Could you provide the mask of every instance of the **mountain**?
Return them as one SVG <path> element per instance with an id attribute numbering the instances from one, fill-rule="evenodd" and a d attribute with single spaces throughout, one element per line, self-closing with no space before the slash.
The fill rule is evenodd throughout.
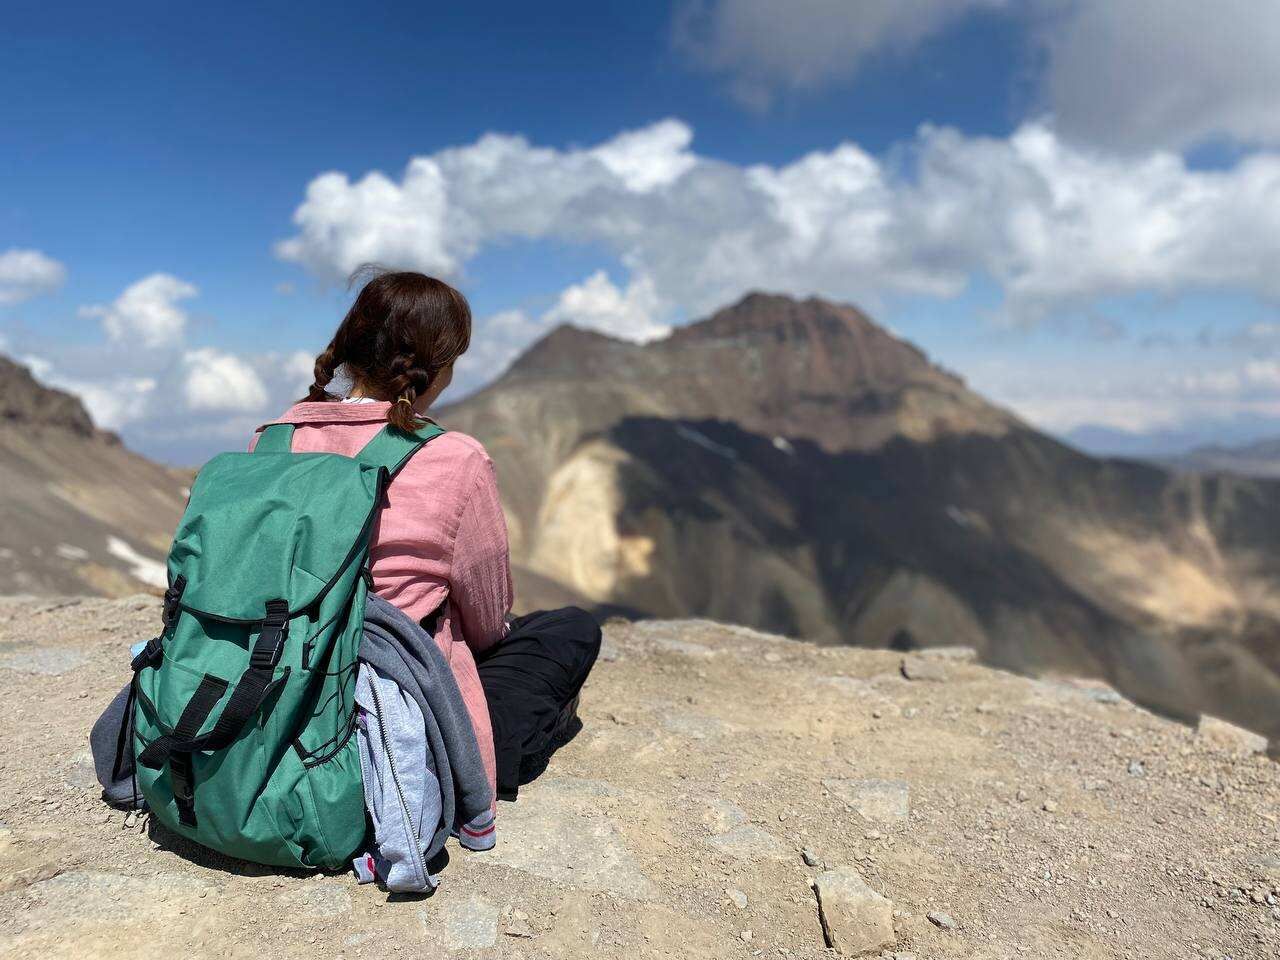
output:
<path id="1" fill-rule="evenodd" d="M 218 856 L 149 821 L 101 805 L 85 733 L 128 675 L 128 645 L 153 633 L 161 613 L 155 597 L 116 600 L 0 598 L 0 719 L 8 733 L 3 762 L 8 801 L 0 828 L 0 955 L 43 960 L 207 958 L 449 957 L 500 960 L 835 960 L 840 957 L 1147 959 L 1275 957 L 1278 935 L 1280 766 L 1259 755 L 1250 739 L 1210 722 L 1195 731 L 1152 715 L 1095 683 L 1023 678 L 940 653 L 908 659 L 883 651 L 819 646 L 703 621 L 609 622 L 601 656 L 581 695 L 582 728 L 514 802 L 498 805 L 496 848 L 478 854 L 450 847 L 439 887 L 430 898 L 389 895 L 375 884 L 356 886 L 351 872 L 279 871 Z M 875 923 L 849 923 L 858 904 Z"/>
<path id="2" fill-rule="evenodd" d="M 1280 734 L 1280 539 L 1280 484 L 1234 477 L 1183 475 L 1147 464 L 1089 457 L 1030 428 L 850 306 L 754 293 L 733 306 L 643 347 L 563 326 L 534 346 L 495 384 L 439 412 L 442 422 L 480 437 L 496 462 L 510 524 L 519 598 L 525 608 L 572 597 L 601 608 L 658 617 L 703 616 L 827 642 L 906 649 L 959 643 L 975 647 L 989 663 L 1030 673 L 1057 670 L 1105 678 L 1135 699 L 1179 717 L 1218 713 L 1272 735 Z"/>
<path id="3" fill-rule="evenodd" d="M 80 401 L 73 395 L 41 385 L 26 368 L 0 355 L 0 541 L 0 593 L 85 593 L 123 595 L 146 587 L 164 589 L 163 559 L 184 504 L 191 472 L 165 468 L 127 450 L 116 435 L 96 428 Z"/>
<path id="4" fill-rule="evenodd" d="M 1183 455 L 1168 460 L 1169 465 L 1175 469 L 1198 472 L 1221 472 L 1280 479 L 1280 438 L 1269 438 L 1237 446 L 1212 445 L 1196 448 Z"/>

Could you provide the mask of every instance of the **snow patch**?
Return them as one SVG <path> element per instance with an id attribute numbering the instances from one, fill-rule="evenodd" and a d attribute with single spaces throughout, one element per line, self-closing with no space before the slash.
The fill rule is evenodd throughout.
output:
<path id="1" fill-rule="evenodd" d="M 731 448 L 715 442 L 700 432 L 682 425 L 676 425 L 676 432 L 679 436 L 712 452 L 732 460 L 738 460 L 738 453 Z"/>
<path id="2" fill-rule="evenodd" d="M 155 587 L 164 588 L 168 585 L 166 564 L 142 555 L 126 542 L 116 536 L 109 536 L 107 548 L 109 553 L 129 565 L 131 575 L 142 582 Z"/>
<path id="3" fill-rule="evenodd" d="M 793 446 L 785 437 L 779 436 L 775 436 L 772 440 L 773 446 L 778 450 L 791 456 L 795 456 L 795 450 Z"/>
<path id="4" fill-rule="evenodd" d="M 56 554 L 61 558 L 74 561 L 83 561 L 88 559 L 89 555 L 88 551 L 81 547 L 65 543 L 59 543 L 55 549 Z"/>

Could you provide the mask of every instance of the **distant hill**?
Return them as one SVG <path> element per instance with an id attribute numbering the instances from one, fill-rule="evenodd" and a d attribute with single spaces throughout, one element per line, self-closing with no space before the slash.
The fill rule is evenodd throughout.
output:
<path id="1" fill-rule="evenodd" d="M 1197 448 L 1181 456 L 1170 458 L 1165 462 L 1175 469 L 1199 472 L 1223 472 L 1255 477 L 1280 478 L 1280 438 L 1270 438 L 1238 446 L 1209 446 Z"/>
<path id="2" fill-rule="evenodd" d="M 960 643 L 975 646 L 987 661 L 1027 672 L 1062 670 L 1105 677 L 1132 697 L 1176 715 L 1219 713 L 1275 735 L 1280 727 L 1280 485 L 1241 478 L 1182 475 L 1148 464 L 1091 458 L 1044 435 L 984 399 L 851 306 L 758 294 L 644 347 L 563 326 L 535 345 L 490 387 L 439 412 L 442 422 L 480 437 L 496 461 L 510 522 L 522 607 L 572 595 L 603 608 L 666 617 L 696 614 L 829 642 L 904 648 Z"/>
<path id="3" fill-rule="evenodd" d="M 114 434 L 96 429 L 80 401 L 73 395 L 41 385 L 26 368 L 0 355 L 0 593 L 86 593 L 120 595 L 164 587 L 163 561 L 183 506 L 191 472 L 166 468 L 126 449 Z"/>

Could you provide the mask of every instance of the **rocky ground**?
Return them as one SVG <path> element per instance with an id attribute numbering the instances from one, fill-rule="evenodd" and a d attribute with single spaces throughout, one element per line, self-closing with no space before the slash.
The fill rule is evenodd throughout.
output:
<path id="1" fill-rule="evenodd" d="M 0 719 L 8 742 L 0 761 L 0 955 L 7 957 L 422 957 L 820 957 L 862 949 L 896 958 L 1280 958 L 1280 767 L 1230 730 L 1192 730 L 1153 716 L 1098 685 L 1017 677 L 980 667 L 956 652 L 905 661 L 891 653 L 810 645 L 700 621 L 610 624 L 601 662 L 583 697 L 584 729 L 514 805 L 500 805 L 498 849 L 478 855 L 454 849 L 441 888 L 430 898 L 395 898 L 343 875 L 299 875 L 223 860 L 100 804 L 85 744 L 88 727 L 125 676 L 126 645 L 154 632 L 156 600 L 140 597 L 117 601 L 0 598 Z"/>

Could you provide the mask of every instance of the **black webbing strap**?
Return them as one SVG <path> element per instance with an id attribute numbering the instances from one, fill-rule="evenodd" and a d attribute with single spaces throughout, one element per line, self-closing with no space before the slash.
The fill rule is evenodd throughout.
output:
<path id="1" fill-rule="evenodd" d="M 223 749 L 234 741 L 245 725 L 277 687 L 287 679 L 289 672 L 287 668 L 279 679 L 273 679 L 274 670 L 279 661 L 287 635 L 288 605 L 285 600 L 273 600 L 266 603 L 267 613 L 261 632 L 251 651 L 249 665 L 241 675 L 218 719 L 208 733 L 196 737 L 199 725 L 181 737 L 182 719 L 172 735 L 161 736 L 151 743 L 138 757 L 138 763 L 151 769 L 159 769 L 171 754 Z"/>
<path id="2" fill-rule="evenodd" d="M 188 741 L 197 734 L 215 705 L 221 698 L 227 687 L 227 682 L 219 678 L 206 674 L 185 707 L 172 734 L 172 741 Z M 170 752 L 169 759 L 171 787 L 181 822 L 189 826 L 197 825 L 194 810 L 194 780 L 191 754 L 184 752 Z"/>

